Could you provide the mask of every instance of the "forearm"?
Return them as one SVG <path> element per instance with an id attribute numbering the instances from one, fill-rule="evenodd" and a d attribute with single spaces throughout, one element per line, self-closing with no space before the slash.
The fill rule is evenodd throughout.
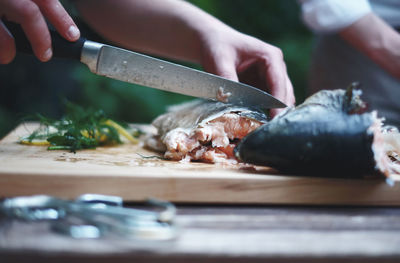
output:
<path id="1" fill-rule="evenodd" d="M 387 71 L 395 77 L 400 78 L 400 34 L 380 18 L 372 13 L 366 15 L 350 26 L 346 28 L 339 33 L 341 37 L 357 49 L 372 59 L 376 63 L 383 67 Z"/>
<path id="2" fill-rule="evenodd" d="M 218 27 L 228 27 L 213 17 L 194 6 L 186 2 L 178 0 L 120 0 L 116 1 L 104 0 L 81 0 L 76 2 L 77 7 L 82 16 L 93 29 L 109 40 L 126 48 L 139 51 L 167 57 L 182 60 L 201 63 L 201 39 L 204 33 L 208 31 L 214 30 Z"/>

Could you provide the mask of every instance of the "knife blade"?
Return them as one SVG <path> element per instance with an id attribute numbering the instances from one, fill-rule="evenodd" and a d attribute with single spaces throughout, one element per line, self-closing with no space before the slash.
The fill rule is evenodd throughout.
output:
<path id="1" fill-rule="evenodd" d="M 237 105 L 257 107 L 265 109 L 287 107 L 284 103 L 266 92 L 245 84 L 233 81 L 208 73 L 148 56 L 135 52 L 112 46 L 88 40 L 82 38 L 75 42 L 70 42 L 64 39 L 60 36 L 55 31 L 51 30 L 54 57 L 69 58 L 78 60 L 87 65 L 93 73 L 115 79 L 148 87 L 205 99 L 216 100 Z M 14 23 L 6 22 L 6 26 L 14 36 L 16 40 L 17 50 L 27 53 L 32 53 L 30 44 L 20 26 Z"/>
<path id="2" fill-rule="evenodd" d="M 234 104 L 250 106 L 257 106 L 263 108 L 273 108 L 286 107 L 286 105 L 268 93 L 242 83 L 236 82 L 208 73 L 193 69 L 138 53 L 111 46 L 90 41 L 85 41 L 82 50 L 81 61 L 87 65 L 91 71 L 97 74 L 119 80 L 144 86 L 200 98 L 215 100 L 220 100 Z M 226 96 L 226 101 L 222 97 Z"/>

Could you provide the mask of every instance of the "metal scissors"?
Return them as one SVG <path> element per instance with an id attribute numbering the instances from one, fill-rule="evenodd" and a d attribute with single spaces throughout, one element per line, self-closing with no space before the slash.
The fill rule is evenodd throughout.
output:
<path id="1" fill-rule="evenodd" d="M 123 207 L 123 201 L 121 197 L 95 194 L 85 194 L 80 196 L 74 201 L 65 200 L 45 195 L 39 195 L 9 198 L 0 203 L 0 212 L 8 216 L 28 221 L 32 221 L 49 220 L 53 221 L 51 227 L 55 231 L 76 238 L 98 238 L 108 233 L 113 233 L 119 236 L 141 239 L 162 240 L 171 239 L 176 237 L 177 229 L 174 223 L 176 212 L 175 206 L 171 203 L 154 199 L 150 199 L 147 203 L 162 211 L 153 211 Z"/>

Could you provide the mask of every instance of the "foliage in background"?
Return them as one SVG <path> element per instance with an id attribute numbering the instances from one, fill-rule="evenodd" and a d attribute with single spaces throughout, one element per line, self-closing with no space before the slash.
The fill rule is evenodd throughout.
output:
<path id="1" fill-rule="evenodd" d="M 173 94 L 109 79 L 92 74 L 83 64 L 55 61 L 43 64 L 36 61 L 32 65 L 32 59 L 21 58 L 9 65 L 0 67 L 0 138 L 13 128 L 24 115 L 37 113 L 56 118 L 62 115 L 61 99 L 64 98 L 86 107 L 100 108 L 113 119 L 128 122 L 149 122 L 156 116 L 165 111 L 166 106 L 190 99 L 185 96 Z M 299 8 L 295 0 L 251 0 L 189 0 L 194 4 L 215 16 L 232 27 L 244 33 L 249 34 L 281 48 L 284 52 L 289 74 L 294 86 L 298 103 L 304 100 L 305 94 L 307 69 L 309 64 L 311 49 L 311 34 L 302 24 L 299 18 Z M 81 29 L 87 38 L 97 41 L 102 40 L 86 29 L 85 24 L 80 24 Z"/>

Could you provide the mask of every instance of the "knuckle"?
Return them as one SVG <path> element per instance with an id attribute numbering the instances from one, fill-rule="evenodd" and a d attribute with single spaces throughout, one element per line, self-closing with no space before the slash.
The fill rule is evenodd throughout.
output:
<path id="1" fill-rule="evenodd" d="M 274 47 L 273 50 L 274 54 L 275 54 L 281 59 L 285 58 L 284 57 L 283 52 L 280 48 L 276 47 Z"/>
<path id="2" fill-rule="evenodd" d="M 29 21 L 35 19 L 41 14 L 40 11 L 39 7 L 34 3 L 30 1 L 26 1 L 25 4 L 20 7 L 19 11 L 21 16 L 24 21 Z"/>

